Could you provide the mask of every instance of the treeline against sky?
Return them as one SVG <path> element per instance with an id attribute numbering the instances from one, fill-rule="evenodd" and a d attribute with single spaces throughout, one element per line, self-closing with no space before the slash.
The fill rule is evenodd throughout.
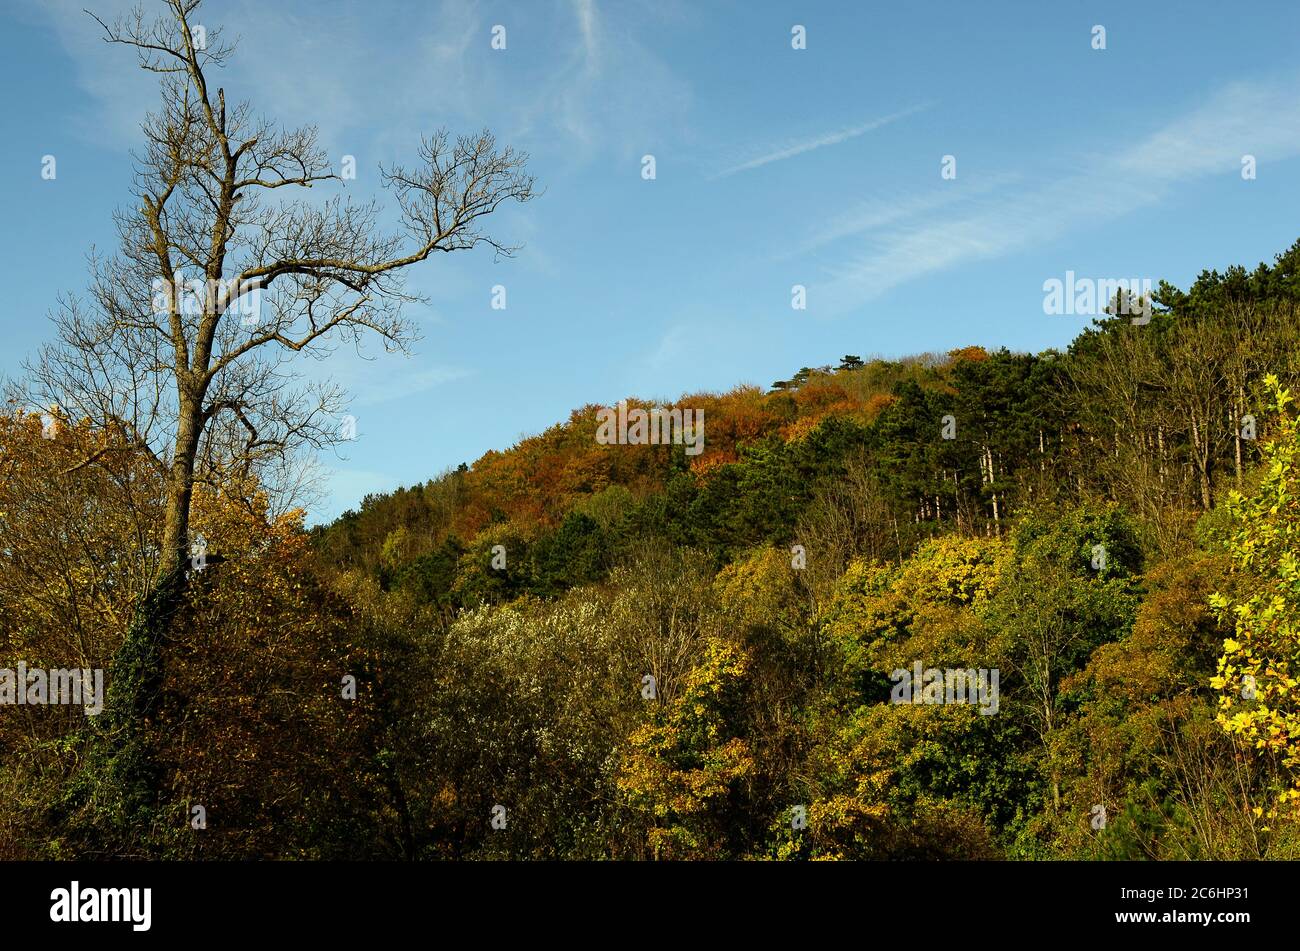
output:
<path id="1" fill-rule="evenodd" d="M 972 348 L 896 360 L 850 356 L 764 387 L 685 396 L 671 405 L 704 412 L 704 447 L 601 445 L 595 404 L 539 435 L 419 485 L 367 498 L 360 509 L 311 531 L 253 484 L 200 486 L 193 521 L 215 555 L 188 592 L 178 648 L 146 728 L 165 794 L 130 814 L 102 814 L 104 772 L 82 768 L 94 720 L 73 709 L 26 707 L 0 710 L 0 848 L 5 857 L 720 858 L 1298 858 L 1295 806 L 1300 738 L 1290 689 L 1296 657 L 1285 568 L 1291 540 L 1294 425 L 1280 393 L 1300 381 L 1300 243 L 1266 266 L 1205 273 L 1186 291 L 1161 285 L 1149 322 L 1103 317 L 1060 352 L 1025 354 Z M 128 450 L 77 463 L 120 437 L 63 419 L 51 439 L 38 418 L 13 411 L 0 418 L 0 664 L 103 667 L 108 671 L 150 579 L 161 495 L 157 475 Z M 1000 696 L 995 713 L 972 704 L 897 704 L 892 671 L 926 668 L 998 671 Z"/>

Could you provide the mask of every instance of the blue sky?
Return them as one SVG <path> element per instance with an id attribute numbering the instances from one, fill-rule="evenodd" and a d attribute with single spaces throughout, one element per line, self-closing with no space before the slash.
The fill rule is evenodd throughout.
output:
<path id="1" fill-rule="evenodd" d="M 377 164 L 412 159 L 421 131 L 493 129 L 501 142 L 529 151 L 543 197 L 500 214 L 492 233 L 524 247 L 509 261 L 481 252 L 440 257 L 408 273 L 411 286 L 431 299 L 410 311 L 423 333 L 411 357 L 340 352 L 319 368 L 350 389 L 360 437 L 329 465 L 329 494 L 313 521 L 355 506 L 365 493 L 421 481 L 566 418 L 573 407 L 635 395 L 651 399 L 776 380 L 848 353 L 896 355 L 975 344 L 1035 350 L 1067 343 L 1089 319 L 1043 314 L 1043 282 L 1057 276 L 1164 279 L 1184 287 L 1201 269 L 1270 259 L 1300 237 L 1300 6 L 1292 3 L 1133 2 L 871 3 L 582 0 L 386 2 L 209 0 L 197 20 L 242 38 L 220 84 L 286 125 L 315 124 L 331 156 L 356 155 L 359 177 L 345 186 L 358 201 L 379 194 Z M 127 50 L 103 45 L 82 6 L 108 17 L 131 4 L 98 0 L 4 0 L 0 66 L 6 106 L 0 114 L 0 261 L 5 290 L 0 374 L 8 374 L 51 333 L 46 316 L 59 292 L 84 288 L 88 249 L 113 247 L 112 211 L 128 199 L 132 147 L 157 91 Z M 807 286 L 807 310 L 790 308 L 792 284 Z M 41 156 L 57 157 L 57 180 L 41 180 Z M 791 49 L 792 25 L 806 27 L 807 49 Z M 1241 156 L 1256 156 L 1257 179 L 1242 179 Z M 507 309 L 490 308 L 495 284 L 507 287 Z M 942 156 L 956 156 L 956 179 L 940 178 Z M 490 47 L 495 24 L 506 26 L 507 49 Z M 656 157 L 656 179 L 641 178 L 644 154 Z M 1106 50 L 1091 48 L 1095 24 L 1106 27 Z"/>

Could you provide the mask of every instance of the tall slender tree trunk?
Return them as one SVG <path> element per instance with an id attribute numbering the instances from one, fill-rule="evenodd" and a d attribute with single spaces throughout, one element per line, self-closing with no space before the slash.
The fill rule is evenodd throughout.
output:
<path id="1" fill-rule="evenodd" d="M 158 577 L 141 603 L 111 666 L 104 714 L 95 726 L 97 741 L 90 758 L 92 788 L 88 791 L 95 803 L 95 836 L 119 836 L 129 841 L 132 852 L 149 845 L 138 841 L 141 831 L 150 829 L 162 799 L 162 774 L 150 742 L 149 722 L 156 713 L 164 680 L 164 644 L 174 634 L 173 623 L 184 602 L 187 581 L 189 513 L 200 424 L 199 412 L 187 406 L 179 422 L 172 464 L 167 483 L 167 496 Z"/>
<path id="2" fill-rule="evenodd" d="M 201 420 L 195 407 L 185 407 L 182 412 L 175 443 L 173 459 L 169 476 L 162 545 L 162 573 L 177 569 L 183 569 L 188 559 L 190 505 L 192 500 L 195 460 Z"/>
<path id="3" fill-rule="evenodd" d="M 1237 389 L 1232 424 L 1234 432 L 1235 452 L 1235 467 L 1236 484 L 1239 490 L 1242 482 L 1243 468 L 1242 422 L 1244 415 L 1244 393 L 1240 384 Z"/>
<path id="4" fill-rule="evenodd" d="M 1191 420 L 1195 466 L 1199 484 L 1200 501 L 1203 511 L 1209 511 L 1212 506 L 1212 498 L 1209 455 L 1209 433 L 1202 431 L 1207 428 L 1200 426 L 1194 414 Z"/>
<path id="5" fill-rule="evenodd" d="M 1000 514 L 998 493 L 992 490 L 991 497 L 995 535 L 1001 536 L 1000 521 Z M 989 483 L 991 488 L 994 483 L 996 475 L 995 472 L 995 462 L 991 447 L 986 447 L 988 459 Z"/>
<path id="6" fill-rule="evenodd" d="M 1159 479 L 1162 492 L 1164 491 L 1166 482 L 1166 454 L 1164 437 L 1163 424 L 1157 426 L 1158 465 Z"/>

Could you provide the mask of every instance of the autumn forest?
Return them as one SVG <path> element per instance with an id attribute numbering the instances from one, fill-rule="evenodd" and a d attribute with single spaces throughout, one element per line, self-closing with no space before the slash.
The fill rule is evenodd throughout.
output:
<path id="1" fill-rule="evenodd" d="M 313 523 L 307 506 L 321 454 L 353 439 L 348 394 L 330 375 L 333 350 L 366 342 L 391 361 L 410 351 L 425 273 L 516 253 L 511 211 L 542 196 L 531 157 L 486 130 L 399 139 L 409 160 L 371 173 L 387 204 L 331 193 L 346 176 L 313 125 L 285 126 L 227 95 L 218 72 L 236 53 L 216 22 L 198 23 L 199 0 L 164 0 L 111 20 L 90 13 L 98 42 L 159 90 L 140 128 L 112 249 L 90 254 L 85 292 L 52 297 L 44 342 L 4 383 L 0 406 L 0 860 L 1237 860 L 1300 859 L 1300 242 L 1273 257 L 1099 302 L 1088 318 L 1041 315 L 1077 335 L 1062 348 L 1033 353 L 980 345 L 900 357 L 875 354 L 868 323 L 848 321 L 826 364 L 716 393 L 598 393 L 548 429 Z M 854 139 L 880 123 L 732 167 L 723 178 Z M 482 34 L 477 56 L 506 50 L 503 26 Z M 462 413 L 454 397 L 427 411 Z"/>
<path id="2" fill-rule="evenodd" d="M 1300 788 L 1295 630 L 1300 435 L 1290 397 L 1300 373 L 1300 244 L 1267 266 L 1205 273 L 1186 291 L 1162 285 L 1149 322 L 1107 316 L 1058 354 L 967 349 L 895 360 L 850 356 L 771 385 L 680 398 L 705 413 L 705 451 L 692 457 L 679 445 L 599 445 L 593 405 L 537 436 L 411 487 L 368 497 L 360 509 L 311 530 L 256 480 L 195 486 L 191 527 L 209 546 L 171 619 L 170 650 L 153 701 L 133 730 L 149 753 L 148 796 L 116 788 L 129 774 L 100 757 L 108 718 L 55 707 L 13 707 L 0 722 L 0 841 L 8 857 L 721 858 L 1289 858 L 1299 854 L 1295 807 Z M 12 409 L 0 422 L 3 662 L 99 668 L 120 679 L 128 634 L 155 581 L 166 491 L 148 453 L 119 430 Z M 999 671 L 996 713 L 969 704 L 898 702 L 891 673 L 916 666 Z"/>

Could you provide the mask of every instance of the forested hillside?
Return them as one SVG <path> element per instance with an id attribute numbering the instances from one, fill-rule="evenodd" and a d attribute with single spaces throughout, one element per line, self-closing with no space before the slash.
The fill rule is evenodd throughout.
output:
<path id="1" fill-rule="evenodd" d="M 704 447 L 601 444 L 594 403 L 538 436 L 417 485 L 370 498 L 331 524 L 305 530 L 300 512 L 278 517 L 265 488 L 245 482 L 196 488 L 194 522 L 215 556 L 186 594 L 182 637 L 146 726 L 166 795 L 129 813 L 106 811 L 81 714 L 37 708 L 0 722 L 0 852 L 23 857 L 119 855 L 440 858 L 1300 858 L 1299 636 L 1300 440 L 1288 394 L 1300 386 L 1300 242 L 1269 265 L 1205 273 L 1187 290 L 1161 285 L 1148 323 L 1114 315 L 1081 332 L 1065 351 L 1028 354 L 975 347 L 896 360 L 850 356 L 764 387 L 683 396 L 670 406 L 704 411 Z M 51 439 L 38 418 L 13 410 L 0 420 L 0 603 L 5 613 L 0 665 L 76 656 L 110 670 L 144 590 L 158 533 L 159 477 L 120 434 L 62 418 Z M 997 675 L 976 704 L 922 691 L 900 698 L 897 673 L 934 669 Z"/>

